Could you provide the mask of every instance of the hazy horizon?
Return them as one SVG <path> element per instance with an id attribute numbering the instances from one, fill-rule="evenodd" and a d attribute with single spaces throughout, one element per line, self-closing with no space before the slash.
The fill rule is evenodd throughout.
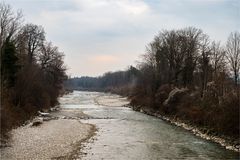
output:
<path id="1" fill-rule="evenodd" d="M 177 29 L 192 26 L 202 29 L 204 33 L 208 34 L 211 40 L 225 42 L 230 32 L 236 30 L 240 31 L 240 23 L 239 19 L 240 11 L 240 1 L 236 0 L 185 0 L 181 1 L 173 0 L 120 0 L 83 0 L 79 1 L 75 0 L 54 0 L 50 1 L 44 0 L 39 1 L 29 0 L 24 0 L 20 1 L 14 0 L 3 1 L 11 5 L 14 10 L 21 9 L 25 18 L 25 22 L 41 25 L 44 27 L 47 34 L 47 40 L 53 42 L 59 49 L 65 53 L 65 61 L 69 69 L 67 73 L 73 77 L 80 76 L 98 76 L 108 71 L 113 71 L 126 69 L 130 65 L 134 65 L 136 60 L 139 60 L 139 56 L 145 52 L 145 47 L 153 38 L 157 33 L 163 29 Z"/>

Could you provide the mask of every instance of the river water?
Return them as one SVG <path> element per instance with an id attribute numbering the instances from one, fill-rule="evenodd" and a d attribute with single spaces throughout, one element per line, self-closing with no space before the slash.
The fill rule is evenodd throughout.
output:
<path id="1" fill-rule="evenodd" d="M 102 159 L 117 160 L 145 160 L 168 159 L 211 159 L 215 160 L 222 159 L 238 159 L 238 153 L 225 149 L 216 143 L 210 142 L 195 136 L 191 133 L 179 127 L 170 124 L 160 119 L 137 112 L 136 112 L 129 108 L 122 106 L 128 103 L 126 99 L 116 95 L 94 92 L 87 92 L 75 91 L 72 93 L 64 96 L 60 99 L 61 107 L 67 109 L 79 109 L 91 117 L 81 122 L 95 124 L 98 130 L 93 138 L 94 140 L 84 143 L 79 159 L 88 160 L 98 160 Z"/>

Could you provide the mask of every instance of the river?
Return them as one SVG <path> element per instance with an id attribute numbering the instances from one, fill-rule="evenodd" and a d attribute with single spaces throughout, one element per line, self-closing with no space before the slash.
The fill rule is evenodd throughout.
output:
<path id="1" fill-rule="evenodd" d="M 78 155 L 79 159 L 88 160 L 98 160 L 102 159 L 117 160 L 145 160 L 168 159 L 211 159 L 215 160 L 220 159 L 238 159 L 238 153 L 226 149 L 217 144 L 200 138 L 181 128 L 168 123 L 160 119 L 134 111 L 130 108 L 125 107 L 123 106 L 129 102 L 126 99 L 117 95 L 95 92 L 89 92 L 75 91 L 60 98 L 61 107 L 65 109 L 79 109 L 89 116 L 89 118 L 81 121 L 84 123 L 88 123 L 96 125 L 97 131 L 95 136 L 91 139 L 83 144 L 82 145 L 81 154 Z"/>

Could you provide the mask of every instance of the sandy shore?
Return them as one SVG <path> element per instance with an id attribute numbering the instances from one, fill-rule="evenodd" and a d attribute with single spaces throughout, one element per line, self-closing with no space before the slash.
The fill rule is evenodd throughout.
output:
<path id="1" fill-rule="evenodd" d="M 114 107 L 120 107 L 125 106 L 129 104 L 129 102 L 126 97 L 124 97 L 114 94 L 109 94 L 105 95 L 99 96 L 94 99 L 94 102 L 99 105 Z"/>
<path id="2" fill-rule="evenodd" d="M 17 159 L 22 160 L 35 160 L 58 159 L 76 159 L 81 153 L 81 143 L 91 138 L 95 133 L 96 129 L 94 125 L 90 124 L 81 123 L 80 119 L 85 119 L 92 118 L 87 115 L 83 113 L 80 109 L 69 108 L 61 108 L 56 111 L 51 112 L 45 117 L 36 117 L 35 120 L 40 118 L 44 119 L 48 119 L 47 121 L 43 120 L 42 124 L 38 126 L 31 126 L 32 122 L 30 122 L 26 125 L 18 128 L 11 131 L 10 136 L 11 137 L 7 147 L 0 148 L 1 155 L 0 159 L 7 160 Z M 121 106 L 125 105 L 129 103 L 126 98 L 123 98 L 117 95 L 112 95 L 107 95 L 96 97 L 95 102 L 100 105 L 111 106 Z M 63 103 L 66 103 L 67 98 Z"/>
<path id="3" fill-rule="evenodd" d="M 31 123 L 22 127 L 12 130 L 11 134 L 11 138 L 9 143 L 10 147 L 1 148 L 1 155 L 0 159 L 5 160 L 19 159 L 24 160 L 32 159 L 36 160 L 57 159 L 72 159 L 77 152 L 79 154 L 81 143 L 89 138 L 94 134 L 95 130 L 95 126 L 89 124 L 81 123 L 79 119 L 87 116 L 80 111 L 74 110 L 62 110 L 55 112 L 53 112 L 50 116 L 55 118 L 53 120 L 45 121 L 38 126 L 31 126 Z"/>

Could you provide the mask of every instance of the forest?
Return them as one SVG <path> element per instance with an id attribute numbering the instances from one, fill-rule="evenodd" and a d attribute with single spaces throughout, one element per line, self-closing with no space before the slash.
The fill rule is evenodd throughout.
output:
<path id="1" fill-rule="evenodd" d="M 89 77 L 87 76 L 70 78 L 66 81 L 64 83 L 66 89 L 71 90 L 77 89 L 78 90 L 97 91 L 102 91 L 106 92 L 110 91 L 111 92 L 115 92 L 119 94 L 124 94 L 128 93 L 129 89 L 134 85 L 136 78 L 137 74 L 138 76 L 139 71 L 138 69 L 132 66 L 130 66 L 126 71 L 108 72 L 103 75 L 104 76 L 94 77 Z"/>
<path id="2" fill-rule="evenodd" d="M 187 27 L 187 28 L 171 30 L 161 30 L 146 47 L 146 52 L 142 56 L 141 60 L 136 67 L 131 66 L 126 71 L 109 72 L 99 77 L 77 77 L 69 79 L 65 84 L 67 88 L 83 90 L 94 90 L 111 92 L 127 96 L 133 109 L 142 111 L 149 114 L 159 114 L 183 121 L 189 124 L 196 126 L 208 134 L 222 136 L 237 140 L 235 143 L 239 143 L 239 118 L 240 100 L 239 96 L 240 90 L 239 76 L 240 64 L 240 33 L 236 31 L 230 34 L 225 44 L 211 40 L 209 36 L 200 29 L 193 27 Z"/>
<path id="3" fill-rule="evenodd" d="M 0 116 L 1 122 L 1 136 L 4 136 L 7 131 L 22 124 L 26 121 L 34 117 L 37 113 L 37 111 L 55 106 L 58 102 L 57 98 L 62 94 L 63 84 L 67 77 L 65 71 L 67 70 L 63 60 L 64 58 L 64 52 L 59 51 L 58 47 L 53 45 L 52 42 L 46 40 L 46 34 L 42 26 L 29 23 L 24 23 L 24 18 L 22 12 L 20 11 L 15 12 L 11 7 L 11 6 L 4 3 L 0 3 L 0 28 L 1 70 L 1 112 Z"/>

